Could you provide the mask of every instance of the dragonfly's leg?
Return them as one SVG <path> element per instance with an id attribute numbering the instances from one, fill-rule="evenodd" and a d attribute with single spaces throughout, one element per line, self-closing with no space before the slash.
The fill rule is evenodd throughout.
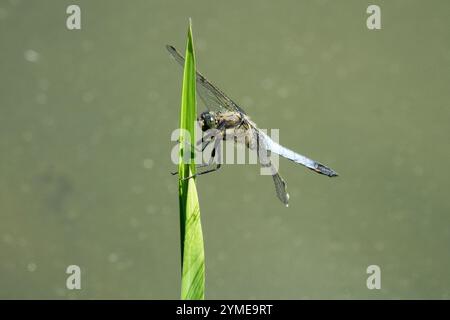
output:
<path id="1" fill-rule="evenodd" d="M 195 146 L 194 146 L 188 141 L 186 141 L 186 145 L 189 147 L 193 147 L 197 152 L 203 152 L 203 149 L 200 149 Z M 201 168 L 207 166 L 209 166 L 209 164 L 202 164 L 196 167 L 197 168 Z M 172 175 L 174 175 L 178 174 L 178 171 L 175 171 L 171 172 Z M 175 140 L 179 143 L 180 143 L 180 140 L 179 139 Z"/>
<path id="2" fill-rule="evenodd" d="M 204 151 L 198 148 L 194 145 L 192 145 L 189 141 L 185 141 L 185 145 L 189 147 L 193 147 L 197 152 L 201 152 Z M 179 139 L 175 140 L 180 144 L 181 143 Z"/>
<path id="3" fill-rule="evenodd" d="M 207 141 L 202 141 L 202 145 L 201 149 L 202 153 L 206 148 L 213 140 L 212 139 Z"/>
<path id="4" fill-rule="evenodd" d="M 195 167 L 197 168 L 197 169 L 205 167 L 210 166 L 210 163 L 204 163 Z M 178 174 L 178 170 L 176 171 L 171 172 L 172 175 L 174 175 Z"/>
<path id="5" fill-rule="evenodd" d="M 219 162 L 214 168 L 210 169 L 197 173 L 197 175 L 201 175 L 213 172 L 219 170 L 221 168 L 221 164 Z"/>
<path id="6" fill-rule="evenodd" d="M 197 173 L 188 177 L 187 177 L 182 180 L 187 180 L 195 177 L 201 175 L 217 171 L 218 170 L 221 168 L 221 164 L 219 164 L 221 163 L 217 164 L 214 168 L 210 169 L 200 172 Z"/>
<path id="7" fill-rule="evenodd" d="M 204 151 L 209 144 L 215 139 L 218 138 L 216 137 L 224 134 L 225 121 L 224 123 L 223 121 L 217 128 L 208 130 L 206 134 L 197 142 L 197 145 L 203 144 L 201 150 Z"/>
<path id="8" fill-rule="evenodd" d="M 223 138 L 224 132 L 219 135 L 215 136 L 214 146 L 211 152 L 211 156 L 209 160 L 209 162 L 211 165 L 217 154 L 217 162 L 219 163 L 221 159 L 221 152 L 220 143 L 222 142 Z"/>
<path id="9" fill-rule="evenodd" d="M 215 141 L 213 150 L 212 150 L 208 165 L 212 165 L 214 159 L 216 155 L 216 151 L 217 149 L 217 154 L 219 157 L 218 159 L 220 160 L 220 144 L 222 140 L 222 136 L 221 135 L 215 137 Z M 221 163 L 217 163 L 215 168 L 209 169 L 195 174 L 185 178 L 183 179 L 185 180 L 201 175 L 219 170 L 221 166 Z"/>
<path id="10" fill-rule="evenodd" d="M 206 135 L 202 136 L 202 138 L 198 140 L 197 145 L 203 144 L 202 145 L 202 151 L 204 150 L 209 143 L 210 142 L 211 142 L 215 132 L 213 131 L 215 130 L 210 130 L 212 131 L 208 131 Z M 205 144 L 207 145 L 204 145 Z"/>

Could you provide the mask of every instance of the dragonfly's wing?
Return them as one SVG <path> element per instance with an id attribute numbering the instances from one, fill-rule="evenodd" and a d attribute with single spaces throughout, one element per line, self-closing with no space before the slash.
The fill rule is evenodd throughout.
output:
<path id="1" fill-rule="evenodd" d="M 289 195 L 287 191 L 287 187 L 286 183 L 283 179 L 279 174 L 280 173 L 276 173 L 272 175 L 272 176 L 274 183 L 277 196 L 282 203 L 287 207 L 288 207 Z"/>
<path id="2" fill-rule="evenodd" d="M 213 84 L 207 80 L 207 79 L 197 71 L 196 75 L 197 91 L 201 99 L 205 105 L 209 110 L 214 109 L 220 111 L 226 110 L 230 111 L 239 112 L 245 114 L 245 111 L 241 108 L 232 100 L 227 96 L 218 88 Z M 184 58 L 173 46 L 167 45 L 166 47 L 169 52 L 180 65 L 184 68 Z"/>
<path id="3" fill-rule="evenodd" d="M 264 140 L 264 136 L 260 135 L 260 131 L 256 129 L 249 129 L 253 130 L 253 134 L 255 139 L 256 139 L 257 145 L 258 156 L 261 166 L 270 168 L 275 188 L 276 194 L 280 201 L 287 207 L 289 200 L 289 195 L 287 191 L 287 185 L 283 178 L 279 175 L 278 171 L 270 161 L 270 152 L 266 148 L 266 144 Z"/>
<path id="4" fill-rule="evenodd" d="M 335 171 L 328 167 L 314 160 L 310 159 L 291 150 L 282 146 L 274 141 L 263 132 L 259 131 L 259 134 L 262 135 L 265 143 L 265 147 L 269 150 L 290 160 L 303 165 L 312 170 L 318 173 L 326 175 L 330 177 L 334 177 L 339 175 Z"/>

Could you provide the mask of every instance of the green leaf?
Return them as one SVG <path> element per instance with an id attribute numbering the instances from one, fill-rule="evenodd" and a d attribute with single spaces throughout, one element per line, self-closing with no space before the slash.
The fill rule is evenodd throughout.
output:
<path id="1" fill-rule="evenodd" d="M 195 182 L 195 178 L 185 179 L 195 173 L 195 132 L 196 110 L 196 77 L 194 47 L 193 45 L 191 21 L 189 20 L 188 36 L 186 49 L 184 71 L 183 75 L 182 96 L 180 123 L 180 132 L 179 143 L 180 147 L 179 160 L 179 196 L 180 218 L 181 260 L 182 264 L 181 299 L 204 299 L 205 276 L 204 259 L 204 251 L 203 238 L 200 217 L 200 210 Z M 190 152 L 190 158 L 186 164 L 185 152 Z M 189 137 L 185 135 L 186 130 L 189 134 Z"/>

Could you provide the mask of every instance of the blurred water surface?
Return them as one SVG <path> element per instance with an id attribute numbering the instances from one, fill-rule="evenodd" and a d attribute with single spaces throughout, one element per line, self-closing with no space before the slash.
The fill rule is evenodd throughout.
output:
<path id="1" fill-rule="evenodd" d="M 323 177 L 290 162 L 281 159 L 281 172 L 286 179 L 291 196 L 290 208 L 283 207 L 275 198 L 271 178 L 260 176 L 257 166 L 231 166 L 197 179 L 205 240 L 207 298 L 389 298 L 450 298 L 449 172 L 446 168 L 450 160 L 449 138 L 450 30 L 448 1 L 377 1 L 382 10 L 382 31 L 369 31 L 365 25 L 367 1 L 148 1 L 75 1 L 82 9 L 82 30 L 69 32 L 65 27 L 66 7 L 74 1 L 0 1 L 0 298 L 127 298 L 146 299 L 179 298 L 180 286 L 177 180 L 168 173 L 175 169 L 170 160 L 170 133 L 177 127 L 181 87 L 181 70 L 168 56 L 163 45 L 169 43 L 184 51 L 188 16 L 193 19 L 198 69 L 236 100 L 262 128 L 279 128 L 282 144 L 331 166 L 341 174 L 336 180 Z M 65 268 L 72 263 L 82 267 L 82 291 L 67 291 Z M 378 264 L 382 271 L 382 290 L 368 290 L 366 286 L 366 266 Z"/>

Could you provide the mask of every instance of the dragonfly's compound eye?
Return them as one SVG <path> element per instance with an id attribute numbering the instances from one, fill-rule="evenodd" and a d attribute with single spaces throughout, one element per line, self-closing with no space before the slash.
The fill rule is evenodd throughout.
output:
<path id="1" fill-rule="evenodd" d="M 206 123 L 209 128 L 215 128 L 216 124 L 216 122 L 215 118 L 212 114 L 208 114 L 208 116 L 206 118 Z"/>
<path id="2" fill-rule="evenodd" d="M 205 112 L 201 114 L 200 119 L 203 131 L 217 127 L 216 126 L 216 120 L 213 114 L 209 112 Z"/>
<path id="3" fill-rule="evenodd" d="M 198 119 L 202 128 L 202 131 L 205 131 L 215 127 L 216 125 L 216 123 L 214 115 L 209 112 L 203 112 Z"/>

